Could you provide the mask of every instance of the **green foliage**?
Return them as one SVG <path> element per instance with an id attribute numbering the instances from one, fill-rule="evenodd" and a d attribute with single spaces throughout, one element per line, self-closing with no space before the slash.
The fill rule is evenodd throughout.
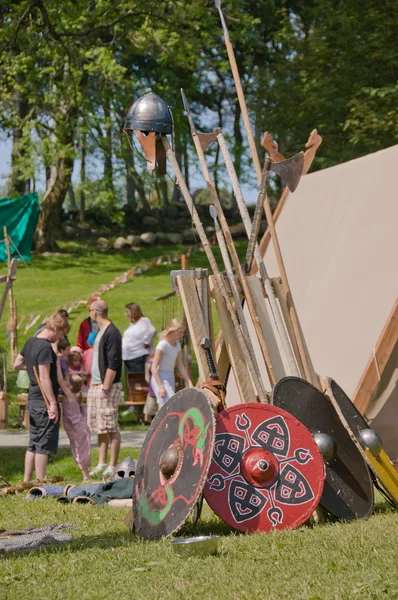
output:
<path id="1" fill-rule="evenodd" d="M 26 1 L 3 4 L 0 10 L 0 126 L 14 138 L 13 181 L 32 180 L 40 160 L 48 168 L 65 166 L 67 176 L 62 185 L 68 188 L 72 163 L 82 152 L 103 162 L 103 188 L 100 192 L 102 206 L 119 205 L 121 199 L 133 207 L 142 206 L 151 192 L 156 207 L 178 197 L 178 189 L 162 182 L 157 175 L 147 177 L 143 157 L 130 151 L 122 132 L 126 111 L 136 97 L 152 90 L 164 97 L 174 110 L 176 153 L 188 180 L 196 171 L 197 162 L 179 92 L 184 87 L 197 126 L 205 131 L 220 125 L 226 133 L 241 183 L 256 185 L 241 122 L 241 118 L 217 12 L 212 1 L 194 0 L 188 3 L 181 1 L 102 0 L 98 2 L 45 0 L 30 3 Z M 257 140 L 268 129 L 279 142 L 281 151 L 289 155 L 302 148 L 311 130 L 316 126 L 324 139 L 315 168 L 329 166 L 396 143 L 397 133 L 397 73 L 398 3 L 373 0 L 356 3 L 351 0 L 306 0 L 229 0 L 223 6 Z M 214 144 L 207 153 L 217 182 L 224 181 L 225 172 L 217 148 Z M 58 211 L 67 191 L 62 190 L 52 210 Z M 81 185 L 89 184 L 93 177 L 87 171 Z M 121 195 L 119 181 L 127 188 Z"/>

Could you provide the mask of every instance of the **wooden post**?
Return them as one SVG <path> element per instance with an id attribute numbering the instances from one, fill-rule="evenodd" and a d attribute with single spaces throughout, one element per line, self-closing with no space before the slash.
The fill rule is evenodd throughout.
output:
<path id="1" fill-rule="evenodd" d="M 256 400 L 256 393 L 252 383 L 246 362 L 243 349 L 237 337 L 235 328 L 215 280 L 215 276 L 210 276 L 209 279 L 210 290 L 215 302 L 218 315 L 224 338 L 224 342 L 235 377 L 241 403 L 252 402 Z M 225 366 L 218 368 L 219 377 L 223 380 L 225 375 Z M 218 359 L 220 362 L 220 355 Z"/>
<path id="2" fill-rule="evenodd" d="M 189 268 L 189 256 L 185 254 L 181 255 L 181 269 L 184 270 L 188 270 Z"/>
<path id="3" fill-rule="evenodd" d="M 200 345 L 201 340 L 208 335 L 205 323 L 203 318 L 200 301 L 197 294 L 197 290 L 193 279 L 193 275 L 187 274 L 177 276 L 177 283 L 184 308 L 185 314 L 190 332 L 190 336 L 195 353 L 198 362 L 199 376 L 200 383 L 203 383 L 209 379 L 209 368 L 204 350 Z"/>
<path id="4" fill-rule="evenodd" d="M 11 360 L 13 364 L 17 355 L 17 340 L 16 317 L 16 303 L 13 294 L 12 282 L 9 291 L 9 315 L 11 323 L 10 348 L 11 354 Z M 11 275 L 11 257 L 10 240 L 8 234 L 7 227 L 5 226 L 3 227 L 5 244 L 7 249 L 8 267 L 8 274 Z"/>
<path id="5" fill-rule="evenodd" d="M 0 391 L 0 429 L 7 429 L 8 425 L 8 397 L 6 392 L 4 391 Z"/>
<path id="6" fill-rule="evenodd" d="M 361 414 L 365 414 L 383 372 L 398 340 L 398 301 L 397 299 L 388 318 L 370 357 L 352 398 L 352 401 Z"/>

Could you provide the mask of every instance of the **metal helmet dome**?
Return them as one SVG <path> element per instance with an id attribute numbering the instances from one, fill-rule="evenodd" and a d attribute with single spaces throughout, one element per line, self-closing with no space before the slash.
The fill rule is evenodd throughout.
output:
<path id="1" fill-rule="evenodd" d="M 127 457 L 121 461 L 116 465 L 114 473 L 111 480 L 116 480 L 120 478 L 125 478 L 130 477 L 135 475 L 136 468 L 136 464 L 135 460 L 131 457 Z"/>
<path id="2" fill-rule="evenodd" d="M 169 107 L 164 100 L 157 95 L 151 92 L 141 97 L 135 101 L 128 111 L 125 122 L 124 129 L 127 132 L 131 132 L 134 130 L 139 130 L 143 132 L 153 132 L 167 134 L 173 134 L 173 119 L 171 111 Z"/>

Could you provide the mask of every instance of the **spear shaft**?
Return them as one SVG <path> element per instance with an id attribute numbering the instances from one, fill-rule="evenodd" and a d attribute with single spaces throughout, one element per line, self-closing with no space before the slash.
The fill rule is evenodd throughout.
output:
<path id="1" fill-rule="evenodd" d="M 303 366 L 306 379 L 312 383 L 310 360 L 306 352 L 305 345 L 288 280 L 276 230 L 271 209 L 267 195 L 264 200 L 264 209 L 270 233 L 281 278 L 283 290 L 286 298 L 290 297 L 291 300 L 289 314 L 293 330 L 300 356 Z M 233 47 L 230 38 L 229 33 L 221 7 L 221 0 L 215 0 L 215 5 L 219 13 L 224 35 L 224 39 L 239 102 L 256 173 L 258 184 L 261 185 L 261 179 L 262 171 L 256 145 L 254 139 L 248 111 Z"/>
<path id="2" fill-rule="evenodd" d="M 254 362 L 256 362 L 255 353 L 251 341 L 250 335 L 247 324 L 237 286 L 225 241 L 218 219 L 217 212 L 214 206 L 210 205 L 210 213 L 214 221 L 216 236 L 226 271 L 227 276 L 229 280 L 232 293 L 235 303 L 236 310 L 241 326 L 243 334 L 248 343 L 248 347 Z"/>
<path id="3" fill-rule="evenodd" d="M 254 257 L 269 300 L 275 327 L 279 335 L 284 352 L 292 375 L 298 376 L 300 375 L 290 344 L 273 287 L 267 272 L 266 267 L 257 242 L 254 247 Z M 235 168 L 232 161 L 230 153 L 221 130 L 217 130 L 217 139 L 231 182 L 237 204 L 248 238 L 251 238 L 252 229 L 252 225 L 247 207 L 244 200 Z"/>
<path id="4" fill-rule="evenodd" d="M 267 402 L 267 397 L 265 391 L 263 393 L 263 386 L 261 380 L 258 375 L 258 366 L 253 363 L 246 341 L 241 331 L 239 322 L 233 307 L 230 301 L 229 295 L 208 240 L 199 216 L 196 209 L 175 156 L 169 144 L 166 136 L 162 134 L 161 139 L 171 165 L 177 178 L 177 181 L 193 221 L 195 225 L 200 239 L 216 279 L 216 283 L 220 291 L 229 313 L 241 348 L 245 350 L 245 360 L 254 384 L 255 389 L 258 396 L 262 402 Z"/>
<path id="5" fill-rule="evenodd" d="M 254 303 L 251 292 L 237 254 L 235 246 L 216 190 L 208 169 L 202 146 L 192 118 L 184 92 L 181 90 L 185 109 L 188 115 L 191 132 L 194 143 L 211 198 L 217 211 L 218 219 L 222 229 L 234 267 L 239 279 L 242 290 L 246 300 L 249 311 L 256 333 L 264 360 L 267 370 L 271 385 L 275 385 L 276 378 L 270 357 L 268 349 Z"/>

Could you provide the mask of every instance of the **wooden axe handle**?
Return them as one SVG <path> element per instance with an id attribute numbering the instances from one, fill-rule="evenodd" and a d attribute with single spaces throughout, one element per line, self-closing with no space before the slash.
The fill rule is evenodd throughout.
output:
<path id="1" fill-rule="evenodd" d="M 34 376 L 35 374 L 36 379 L 45 402 L 48 410 L 50 407 L 50 402 L 47 397 L 42 386 L 39 376 L 38 370 L 35 365 L 34 367 L 33 365 Z"/>

